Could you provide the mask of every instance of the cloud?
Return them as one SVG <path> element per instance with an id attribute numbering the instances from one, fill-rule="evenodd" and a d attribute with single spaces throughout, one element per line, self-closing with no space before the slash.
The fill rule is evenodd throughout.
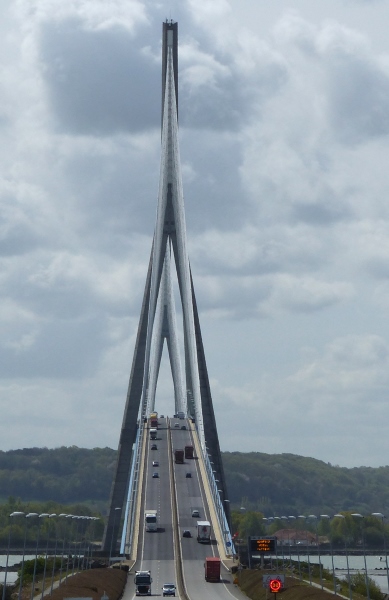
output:
<path id="1" fill-rule="evenodd" d="M 379 51 L 362 3 L 347 3 L 347 11 L 334 3 L 301 4 L 298 12 L 271 4 L 259 6 L 224 0 L 217 2 L 172 2 L 172 17 L 179 20 L 179 108 L 181 153 L 190 257 L 223 449 L 261 450 L 272 449 L 315 456 L 339 464 L 377 464 L 387 445 L 381 437 L 379 451 L 362 442 L 364 428 L 370 432 L 374 422 L 365 407 L 380 411 L 380 429 L 386 418 L 388 234 L 388 44 L 384 34 Z M 22 1 L 3 6 L 0 42 L 1 92 L 0 127 L 0 269 L 1 295 L 0 392 L 9 420 L 1 424 L 2 448 L 19 446 L 11 432 L 14 419 L 21 421 L 27 401 L 32 417 L 19 425 L 23 445 L 86 444 L 117 445 L 152 240 L 158 189 L 160 142 L 160 76 L 161 24 L 167 17 L 164 6 L 153 1 Z M 168 367 L 162 371 L 157 401 L 170 405 L 171 377 Z M 373 23 L 384 22 L 384 3 L 375 2 Z M 61 408 L 68 417 L 59 429 L 54 407 Z M 332 415 L 347 411 L 351 429 Z M 81 419 L 89 419 L 94 434 L 86 437 Z M 242 407 L 248 406 L 255 417 L 248 423 Z M 259 440 L 265 418 L 270 425 Z M 47 428 L 40 415 L 47 415 Z"/>

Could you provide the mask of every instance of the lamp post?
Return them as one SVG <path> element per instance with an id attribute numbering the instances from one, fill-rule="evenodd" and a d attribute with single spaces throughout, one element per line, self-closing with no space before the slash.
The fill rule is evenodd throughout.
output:
<path id="1" fill-rule="evenodd" d="M 74 516 L 71 518 L 77 521 L 75 536 L 74 545 L 74 553 L 72 565 L 72 576 L 74 575 L 76 563 L 76 561 L 78 565 L 77 543 L 78 543 L 79 523 L 80 518 L 81 520 L 81 516 Z"/>
<path id="2" fill-rule="evenodd" d="M 389 576 L 388 563 L 387 550 L 386 543 L 385 528 L 384 521 L 385 517 L 386 516 L 381 513 L 372 513 L 372 516 L 374 516 L 381 519 L 382 521 L 383 540 L 384 546 L 385 561 L 386 567 L 386 571 L 388 583 L 388 591 L 389 589 Z"/>
<path id="3" fill-rule="evenodd" d="M 300 559 L 299 548 L 297 547 L 298 563 L 299 575 L 300 581 L 301 579 L 301 572 Z M 296 516 L 290 515 L 288 517 L 288 521 L 294 521 L 296 520 Z M 292 560 L 291 557 L 291 552 L 290 537 L 289 535 L 289 539 L 290 557 L 290 561 Z M 294 539 L 294 545 L 296 545 L 296 539 Z M 294 531 L 294 535 L 296 535 L 295 530 Z"/>
<path id="4" fill-rule="evenodd" d="M 45 556 L 44 569 L 42 585 L 42 589 L 41 600 L 43 600 L 44 594 L 44 589 L 46 577 L 47 562 L 48 556 L 49 543 L 51 524 L 50 519 L 56 517 L 57 515 L 53 513 L 49 515 L 49 522 L 47 536 L 46 551 Z"/>
<path id="5" fill-rule="evenodd" d="M 11 536 L 11 532 L 12 528 L 11 519 L 15 517 L 22 516 L 24 516 L 25 512 L 16 511 L 12 512 L 9 516 L 9 520 L 8 543 L 7 555 L 6 562 L 4 578 L 2 594 L 2 600 L 5 600 L 6 590 L 6 586 L 8 570 L 9 556 L 10 552 Z"/>
<path id="6" fill-rule="evenodd" d="M 73 521 L 76 517 L 73 515 L 69 514 L 67 516 L 69 520 L 69 533 L 67 559 L 65 582 L 67 581 L 69 569 L 69 563 L 71 556 L 71 540 L 72 530 L 74 529 L 73 525 L 74 521 Z"/>
<path id="7" fill-rule="evenodd" d="M 38 525 L 37 538 L 35 556 L 34 568 L 33 575 L 33 579 L 32 583 L 30 600 L 33 600 L 35 588 L 36 572 L 37 566 L 37 562 L 39 543 L 40 531 L 41 523 L 44 518 L 49 517 L 49 513 L 43 513 L 38 516 Z"/>
<path id="8" fill-rule="evenodd" d="M 54 580 L 55 570 L 57 557 L 58 541 L 58 528 L 59 530 L 60 523 L 57 521 L 55 524 L 55 546 L 53 562 L 52 569 L 51 580 L 50 595 L 52 595 L 53 590 Z M 67 514 L 62 513 L 57 517 L 60 519 L 67 516 L 65 515 Z M 61 567 L 62 565 L 62 557 L 61 559 Z"/>
<path id="9" fill-rule="evenodd" d="M 310 585 L 312 585 L 312 578 L 310 561 L 309 548 L 309 541 L 307 533 L 308 533 L 305 529 L 306 542 L 307 560 L 308 564 L 308 568 Z M 298 518 L 303 520 L 306 521 L 307 517 L 303 515 L 299 515 Z"/>
<path id="10" fill-rule="evenodd" d="M 348 578 L 349 596 L 350 600 L 352 600 L 352 592 L 350 575 L 349 564 L 348 554 L 347 543 L 347 536 L 345 536 L 345 540 L 346 560 L 347 568 Z M 340 518 L 345 521 L 345 516 L 341 514 L 336 514 L 335 513 L 334 518 Z M 346 527 L 347 529 L 347 525 L 346 523 Z"/>
<path id="11" fill-rule="evenodd" d="M 369 580 L 368 576 L 367 565 L 365 548 L 364 529 L 363 515 L 362 515 L 358 513 L 352 513 L 351 516 L 358 519 L 362 519 L 361 524 L 362 541 L 363 551 L 365 570 L 365 576 L 366 588 L 367 596 L 368 600 L 370 600 Z"/>
<path id="12" fill-rule="evenodd" d="M 333 579 L 334 593 L 336 596 L 336 583 L 335 572 L 334 563 L 333 548 L 332 539 L 331 528 L 330 531 L 330 549 L 331 553 L 332 569 Z M 323 515 L 325 514 L 319 516 L 321 517 L 319 518 L 331 520 L 330 519 L 329 515 Z"/>
<path id="13" fill-rule="evenodd" d="M 318 527 L 317 523 L 319 518 L 315 515 L 309 515 L 308 518 L 314 521 L 315 525 L 316 541 L 318 553 L 319 568 L 320 580 L 321 589 L 323 590 L 322 569 L 321 561 L 320 548 L 318 533 Z"/>
<path id="14" fill-rule="evenodd" d="M 114 510 L 114 516 L 112 533 L 111 537 L 111 541 L 109 559 L 109 565 L 111 564 L 112 554 L 114 538 L 116 523 L 116 516 L 119 510 L 120 511 L 121 511 L 121 507 L 116 507 Z M 116 539 L 115 541 L 115 548 L 116 546 Z"/>
<path id="15" fill-rule="evenodd" d="M 21 600 L 21 596 L 23 581 L 24 574 L 25 554 L 26 547 L 27 533 L 27 523 L 28 523 L 27 519 L 34 517 L 38 517 L 38 513 L 28 513 L 25 517 L 24 539 L 23 550 L 22 562 L 21 573 L 19 583 L 19 585 L 18 600 Z"/>

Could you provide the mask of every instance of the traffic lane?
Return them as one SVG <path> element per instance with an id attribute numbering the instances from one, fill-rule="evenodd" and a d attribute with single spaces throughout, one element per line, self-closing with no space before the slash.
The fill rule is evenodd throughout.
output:
<path id="1" fill-rule="evenodd" d="M 158 516 L 158 532 L 146 532 L 143 524 L 143 539 L 142 556 L 144 561 L 153 560 L 174 560 L 173 543 L 172 514 L 169 459 L 168 448 L 168 430 L 159 428 L 156 440 L 150 440 L 149 445 L 149 451 L 146 457 L 146 467 L 144 503 L 144 509 L 157 510 Z M 157 444 L 157 450 L 150 450 L 152 444 Z M 153 467 L 152 461 L 158 461 L 159 467 Z M 153 473 L 158 473 L 158 478 L 153 478 Z"/>
<path id="2" fill-rule="evenodd" d="M 151 596 L 162 596 L 162 588 L 165 583 L 172 583 L 176 586 L 175 561 L 153 560 L 142 561 L 135 563 L 134 567 L 128 575 L 127 582 L 123 594 L 123 600 L 131 600 L 136 597 L 136 590 L 134 580 L 136 570 L 145 570 L 150 571 L 152 580 L 151 589 Z"/>

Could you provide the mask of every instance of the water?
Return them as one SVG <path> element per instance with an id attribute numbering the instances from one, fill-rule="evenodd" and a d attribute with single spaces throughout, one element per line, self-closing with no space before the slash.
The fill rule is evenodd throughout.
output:
<path id="1" fill-rule="evenodd" d="M 10 553 L 8 560 L 8 566 L 11 567 L 22 562 L 22 555 L 11 555 Z M 13 585 L 16 581 L 18 579 L 18 575 L 16 571 L 9 571 L 7 574 L 7 585 Z M 0 567 L 5 568 L 7 561 L 7 555 L 0 555 Z M 5 571 L 0 571 L 0 584 L 3 584 L 5 579 Z M 30 560 L 35 560 L 35 554 L 33 555 L 25 555 L 25 561 Z"/>
<path id="2" fill-rule="evenodd" d="M 389 593 L 388 579 L 387 575 L 386 564 L 384 555 L 366 555 L 366 564 L 369 577 L 375 581 L 383 593 Z M 347 557 L 344 555 L 333 555 L 336 578 L 347 578 Z M 356 573 L 365 571 L 365 559 L 363 555 L 357 556 L 348 556 L 349 570 L 351 575 Z M 320 561 L 324 568 L 332 572 L 332 560 L 330 555 L 320 556 Z M 309 556 L 310 565 L 319 564 L 318 556 Z M 308 562 L 308 556 L 300 553 L 300 561 Z M 292 555 L 292 561 L 298 561 L 298 555 Z M 388 562 L 389 565 L 389 557 Z"/>

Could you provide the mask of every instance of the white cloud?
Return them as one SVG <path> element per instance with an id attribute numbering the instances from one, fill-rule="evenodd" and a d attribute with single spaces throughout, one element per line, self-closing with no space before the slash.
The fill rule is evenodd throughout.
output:
<path id="1" fill-rule="evenodd" d="M 223 449 L 284 451 L 311 455 L 340 464 L 381 464 L 386 445 L 383 438 L 376 449 L 361 442 L 364 428 L 370 432 L 375 421 L 365 407 L 380 413 L 379 431 L 386 419 L 388 270 L 388 134 L 389 52 L 385 3 L 300 1 L 298 11 L 291 0 L 259 6 L 247 0 L 215 2 L 173 2 L 172 18 L 179 21 L 179 99 L 181 150 L 190 255 Z M 0 132 L 0 274 L 1 290 L 0 395 L 9 419 L 1 423 L 2 447 L 67 444 L 96 445 L 96 436 L 86 437 L 79 416 L 90 419 L 102 445 L 117 445 L 155 220 L 160 148 L 160 37 L 166 7 L 152 1 L 22 1 L 2 4 L 0 26 Z M 159 401 L 168 404 L 171 394 L 170 369 L 162 370 Z M 277 424 L 264 432 L 265 447 L 259 446 L 258 433 L 264 419 Z M 247 426 L 244 407 L 249 405 L 258 417 Z M 344 411 L 351 425 L 345 433 L 344 420 L 332 417 Z M 57 418 L 54 407 L 62 407 L 67 421 Z M 11 430 L 17 419 L 21 443 Z M 22 420 L 27 399 L 31 418 Z"/>

